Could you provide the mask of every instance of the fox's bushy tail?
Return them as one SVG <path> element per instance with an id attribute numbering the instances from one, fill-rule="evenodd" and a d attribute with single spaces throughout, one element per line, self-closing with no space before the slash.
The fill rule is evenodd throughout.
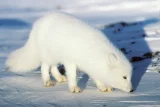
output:
<path id="1" fill-rule="evenodd" d="M 6 64 L 7 70 L 15 72 L 25 72 L 30 71 L 37 68 L 40 64 L 39 55 L 38 56 L 38 51 L 35 41 L 33 34 L 34 36 L 33 29 L 32 32 L 31 31 L 30 36 L 27 42 L 24 46 L 24 47 L 21 48 L 14 51 L 9 55 L 7 61 L 6 59 Z"/>

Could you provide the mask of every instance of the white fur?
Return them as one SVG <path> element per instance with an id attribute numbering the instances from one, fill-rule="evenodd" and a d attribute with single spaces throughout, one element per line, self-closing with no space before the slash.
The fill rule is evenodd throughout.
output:
<path id="1" fill-rule="evenodd" d="M 44 86 L 49 87 L 55 84 L 50 80 L 50 77 L 49 72 L 50 66 L 47 64 L 42 63 L 41 68 L 41 72 L 42 78 L 44 85 Z"/>
<path id="2" fill-rule="evenodd" d="M 36 21 L 31 32 L 29 39 L 24 47 L 13 52 L 9 57 L 6 63 L 7 67 L 12 71 L 21 72 L 31 70 L 36 68 L 40 65 L 42 65 L 42 75 L 45 74 L 42 77 L 44 81 L 48 81 L 48 73 L 43 73 L 44 72 L 49 72 L 49 67 L 55 67 L 58 63 L 64 64 L 67 74 L 69 86 L 70 90 L 74 92 L 79 92 L 80 90 L 77 85 L 76 78 L 76 68 L 77 68 L 86 73 L 93 79 L 102 82 L 102 83 L 128 92 L 132 89 L 131 81 L 132 71 L 132 67 L 130 63 L 124 55 L 109 41 L 107 37 L 105 37 L 103 33 L 96 29 L 91 27 L 85 23 L 78 19 L 70 15 L 63 13 L 53 13 L 43 17 Z M 123 76 L 127 76 L 126 80 L 123 79 Z"/>

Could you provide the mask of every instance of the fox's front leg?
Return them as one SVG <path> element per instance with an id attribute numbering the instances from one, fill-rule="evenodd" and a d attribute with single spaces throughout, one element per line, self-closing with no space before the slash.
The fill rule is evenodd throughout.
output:
<path id="1" fill-rule="evenodd" d="M 54 85 L 53 81 L 51 81 L 49 73 L 50 66 L 48 65 L 43 63 L 41 66 L 41 73 L 44 86 L 49 87 Z"/>
<path id="2" fill-rule="evenodd" d="M 68 78 L 68 82 L 69 90 L 73 93 L 77 93 L 81 92 L 81 89 L 77 86 L 76 73 L 76 65 L 74 64 L 64 64 L 66 72 L 67 78 Z"/>

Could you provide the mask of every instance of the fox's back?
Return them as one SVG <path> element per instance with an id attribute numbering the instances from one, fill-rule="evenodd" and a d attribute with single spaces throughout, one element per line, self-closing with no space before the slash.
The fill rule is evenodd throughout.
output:
<path id="1" fill-rule="evenodd" d="M 99 57 L 103 56 L 99 54 L 105 54 L 106 48 L 106 39 L 102 33 L 96 29 L 91 27 L 87 24 L 77 18 L 74 17 L 63 13 L 53 13 L 38 20 L 35 25 L 36 29 L 36 38 L 38 42 L 38 44 L 40 48 L 40 54 L 45 54 L 45 56 L 50 57 L 48 56 L 55 57 L 52 59 L 57 60 L 61 59 L 74 60 L 79 60 L 83 58 L 83 59 L 90 60 L 87 58 L 92 58 L 92 55 L 95 59 L 97 55 Z M 47 58 L 50 59 L 52 58 Z"/>

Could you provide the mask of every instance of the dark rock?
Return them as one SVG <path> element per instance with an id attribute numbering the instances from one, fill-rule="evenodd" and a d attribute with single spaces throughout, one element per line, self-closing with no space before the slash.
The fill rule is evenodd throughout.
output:
<path id="1" fill-rule="evenodd" d="M 131 44 L 135 44 L 135 42 L 131 42 Z"/>
<path id="2" fill-rule="evenodd" d="M 120 50 L 124 53 L 127 53 L 125 48 L 121 48 Z"/>
<path id="3" fill-rule="evenodd" d="M 128 23 L 124 22 L 120 22 L 120 25 L 124 27 L 130 25 Z"/>
<path id="4" fill-rule="evenodd" d="M 146 34 L 143 34 L 142 37 L 146 37 Z"/>
<path id="5" fill-rule="evenodd" d="M 156 56 L 160 56 L 160 51 L 156 51 L 154 55 Z"/>
<path id="6" fill-rule="evenodd" d="M 119 28 L 118 27 L 117 32 L 120 32 L 122 30 Z"/>
<path id="7" fill-rule="evenodd" d="M 152 64 L 152 68 L 153 67 L 157 66 L 157 64 Z"/>
<path id="8" fill-rule="evenodd" d="M 156 57 L 160 57 L 160 52 L 158 51 L 154 52 L 148 52 L 143 55 L 145 58 L 151 58 Z"/>
<path id="9" fill-rule="evenodd" d="M 143 55 L 145 58 L 152 58 L 153 57 L 153 53 L 152 52 L 148 52 Z"/>
<path id="10" fill-rule="evenodd" d="M 142 57 L 134 56 L 136 57 L 132 57 L 130 61 L 133 62 L 137 62 L 145 59 Z"/>

